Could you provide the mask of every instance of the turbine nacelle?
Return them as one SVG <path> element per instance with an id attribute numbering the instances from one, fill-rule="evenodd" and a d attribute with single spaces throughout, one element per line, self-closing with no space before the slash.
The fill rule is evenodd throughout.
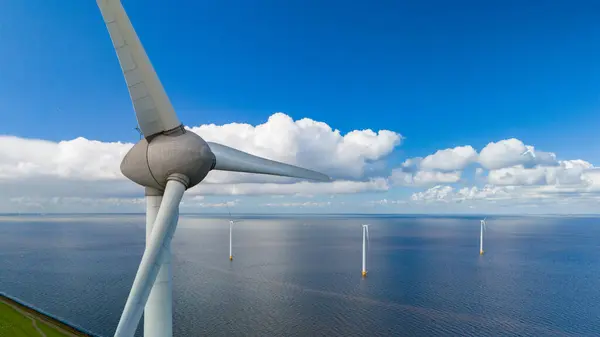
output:
<path id="1" fill-rule="evenodd" d="M 121 171 L 128 179 L 142 186 L 159 190 L 164 190 L 169 176 L 176 174 L 183 175 L 189 180 L 186 185 L 188 189 L 201 182 L 215 165 L 215 157 L 207 143 L 195 133 L 184 130 L 182 126 L 172 131 L 159 134 L 149 139 L 143 138 L 126 154 L 121 164 Z"/>

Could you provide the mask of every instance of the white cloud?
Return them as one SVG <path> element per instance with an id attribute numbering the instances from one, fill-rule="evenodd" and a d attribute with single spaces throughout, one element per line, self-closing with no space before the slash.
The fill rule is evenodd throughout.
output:
<path id="1" fill-rule="evenodd" d="M 586 202 L 595 202 L 600 201 L 600 170 L 596 169 L 591 163 L 583 160 L 557 160 L 556 155 L 550 152 L 536 151 L 533 146 L 525 145 L 519 139 L 510 139 L 497 142 L 491 142 L 480 152 L 478 161 L 484 167 L 477 167 L 475 171 L 474 183 L 486 179 L 488 183 L 484 186 L 475 186 L 459 188 L 440 183 L 424 191 L 413 193 L 410 202 L 432 204 L 468 203 L 469 208 L 477 208 L 471 204 L 484 202 L 489 205 L 493 204 L 499 207 L 510 205 L 517 207 L 533 207 L 557 205 L 581 205 Z M 557 210 L 555 207 L 545 209 L 551 212 Z M 489 169 L 486 177 L 484 168 Z M 570 207 L 564 211 L 573 211 Z"/>
<path id="2" fill-rule="evenodd" d="M 429 155 L 424 158 L 420 157 L 410 158 L 404 161 L 399 168 L 393 170 L 390 177 L 393 184 L 401 186 L 411 186 L 409 185 L 422 186 L 433 185 L 443 183 L 455 183 L 461 180 L 462 171 L 470 164 L 477 160 L 477 153 L 472 146 L 461 146 L 437 151 L 433 154 Z"/>
<path id="3" fill-rule="evenodd" d="M 414 193 L 411 197 L 411 200 L 416 201 L 443 201 L 445 202 L 450 201 L 454 189 L 450 186 L 445 186 L 439 185 L 428 189 L 428 190 L 421 192 Z"/>
<path id="4" fill-rule="evenodd" d="M 370 201 L 366 204 L 373 205 L 392 205 L 405 204 L 408 202 L 405 200 L 390 200 L 385 198 L 378 200 Z"/>
<path id="5" fill-rule="evenodd" d="M 189 207 L 212 208 L 222 208 L 233 207 L 237 206 L 240 202 L 240 200 L 238 199 L 230 201 L 213 203 L 207 202 L 197 202 L 197 200 L 194 200 L 197 196 L 189 200 L 183 200 L 181 203 L 181 207 Z M 202 200 L 203 198 L 202 199 L 198 199 L 198 200 Z"/>
<path id="6" fill-rule="evenodd" d="M 109 197 L 111 198 L 85 197 L 35 197 L 23 196 L 21 197 L 12 197 L 7 199 L 8 203 L 4 202 L 0 205 L 0 212 L 17 213 L 22 211 L 29 212 L 45 213 L 50 212 L 63 212 L 67 213 L 93 210 L 100 212 L 114 212 L 115 210 L 142 211 L 145 209 L 145 199 L 140 197 L 128 198 Z"/>
<path id="7" fill-rule="evenodd" d="M 300 207 L 304 208 L 313 207 L 324 207 L 329 206 L 333 203 L 329 202 L 293 202 L 289 203 L 270 203 L 262 204 L 262 206 L 271 207 Z"/>
<path id="8" fill-rule="evenodd" d="M 420 163 L 421 169 L 428 171 L 434 170 L 447 171 L 453 171 L 462 170 L 477 159 L 477 151 L 471 146 L 458 146 L 458 147 L 435 151 L 437 152 L 424 158 Z"/>
<path id="9" fill-rule="evenodd" d="M 413 182 L 417 185 L 426 185 L 436 183 L 454 183 L 459 181 L 461 177 L 461 171 L 451 172 L 438 172 L 424 171 L 420 171 L 415 174 L 413 178 Z"/>
<path id="10" fill-rule="evenodd" d="M 400 169 L 404 172 L 410 172 L 410 173 L 418 171 L 418 170 L 423 159 L 422 157 L 414 157 L 416 158 L 411 158 L 407 159 L 401 164 L 401 168 Z"/>
<path id="11" fill-rule="evenodd" d="M 266 123 L 255 126 L 247 124 L 234 123 L 218 126 L 213 124 L 190 128 L 192 131 L 202 136 L 205 140 L 217 142 L 256 155 L 279 161 L 302 166 L 324 172 L 336 177 L 357 178 L 362 177 L 368 162 L 379 160 L 390 154 L 402 142 L 402 135 L 384 129 L 377 132 L 370 130 L 354 130 L 344 135 L 338 130 L 333 129 L 325 123 L 306 118 L 295 121 L 290 117 L 282 113 L 276 113 L 269 117 Z M 228 182 L 226 177 L 236 174 L 227 172 L 213 172 L 208 182 Z"/>
<path id="12" fill-rule="evenodd" d="M 516 186 L 502 186 L 486 185 L 482 187 L 473 186 L 471 187 L 456 188 L 449 186 L 439 185 L 422 192 L 412 193 L 411 200 L 417 202 L 442 202 L 446 203 L 453 202 L 478 201 L 486 201 L 490 202 L 505 201 L 520 199 L 525 199 L 538 198 L 541 194 L 537 193 L 529 188 Z"/>
<path id="13" fill-rule="evenodd" d="M 482 187 L 473 186 L 458 189 L 450 186 L 439 185 L 422 192 L 413 193 L 411 197 L 411 201 L 436 202 L 492 201 L 490 202 L 503 201 L 510 201 L 517 203 L 527 200 L 529 201 L 533 200 L 558 203 L 570 202 L 578 200 L 596 200 L 600 201 L 600 170 L 596 169 L 590 169 L 580 173 L 578 184 L 573 179 L 570 184 L 564 184 L 557 182 L 551 185 L 531 186 L 522 186 L 514 185 L 500 186 L 489 184 Z M 564 165 L 569 167 L 572 163 Z M 586 164 L 579 163 L 583 166 Z"/>
<path id="14" fill-rule="evenodd" d="M 269 195 L 273 194 L 282 195 L 301 195 L 340 194 L 349 194 L 372 191 L 387 191 L 389 187 L 387 180 L 383 178 L 374 178 L 367 181 L 346 181 L 340 180 L 327 183 L 300 182 L 287 184 L 265 183 L 220 184 L 209 184 L 211 183 L 200 184 L 189 190 L 189 194 L 214 195 Z"/>
<path id="15" fill-rule="evenodd" d="M 566 185 L 580 185 L 585 184 L 584 173 L 588 170 L 594 168 L 591 163 L 581 160 L 572 160 L 570 161 L 559 161 L 557 166 L 544 166 L 538 165 L 532 168 L 526 168 L 522 165 L 498 169 L 489 171 L 488 176 L 488 183 L 496 185 L 549 185 L 553 184 Z"/>
<path id="16" fill-rule="evenodd" d="M 433 185 L 443 183 L 454 183 L 460 181 L 461 177 L 461 171 L 450 172 L 428 171 L 418 171 L 414 173 L 406 172 L 401 169 L 394 169 L 390 177 L 390 181 L 395 185 L 402 186 L 411 186 L 409 185 L 422 186 Z"/>
<path id="17" fill-rule="evenodd" d="M 89 181 L 123 179 L 119 169 L 122 158 L 133 145 L 119 142 L 105 143 L 97 141 L 91 141 L 81 137 L 68 141 L 55 142 L 33 139 L 27 139 L 11 136 L 0 136 L 0 181 L 13 180 L 24 178 L 37 178 L 46 177 L 51 178 L 88 180 Z"/>
<path id="18" fill-rule="evenodd" d="M 549 166 L 558 164 L 555 153 L 536 151 L 533 146 L 527 146 L 520 140 L 513 138 L 495 142 L 491 142 L 480 151 L 479 158 L 479 163 L 485 168 L 491 170 L 504 168 L 519 165 L 533 166 L 534 165 L 544 165 Z M 524 154 L 527 149 L 531 153 Z"/>

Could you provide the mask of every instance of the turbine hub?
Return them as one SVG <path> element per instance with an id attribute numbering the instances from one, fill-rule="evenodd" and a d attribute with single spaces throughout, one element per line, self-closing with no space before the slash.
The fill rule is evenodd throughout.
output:
<path id="1" fill-rule="evenodd" d="M 152 137 L 149 141 L 145 138 L 139 141 L 124 157 L 120 167 L 122 173 L 130 180 L 142 186 L 159 190 L 164 190 L 169 176 L 176 174 L 185 176 L 190 182 L 185 186 L 189 189 L 201 182 L 215 165 L 215 157 L 207 143 L 195 133 L 179 128 L 171 132 L 162 134 Z"/>

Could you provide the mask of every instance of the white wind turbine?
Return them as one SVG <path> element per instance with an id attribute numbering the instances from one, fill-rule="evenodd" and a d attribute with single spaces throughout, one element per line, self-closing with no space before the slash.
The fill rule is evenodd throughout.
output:
<path id="1" fill-rule="evenodd" d="M 524 156 L 528 154 L 530 154 L 532 158 L 536 158 L 535 152 L 533 151 L 531 147 L 527 147 L 526 150 L 520 155 Z"/>
<path id="2" fill-rule="evenodd" d="M 482 255 L 484 254 L 483 245 L 483 233 L 485 229 L 486 231 L 486 218 L 482 219 L 484 220 L 480 220 L 480 255 Z"/>
<path id="3" fill-rule="evenodd" d="M 127 337 L 133 336 L 144 312 L 144 333 L 146 337 L 172 337 L 172 280 L 170 243 L 176 229 L 179 212 L 179 204 L 185 191 L 201 182 L 211 170 L 218 170 L 275 175 L 325 181 L 330 181 L 329 177 L 320 173 L 254 156 L 223 145 L 204 141 L 200 136 L 186 130 L 178 118 L 170 101 L 142 46 L 120 1 L 116 0 L 96 0 L 100 10 L 119 60 L 143 137 L 124 157 L 120 168 L 124 176 L 145 188 L 146 202 L 146 246 L 132 286 L 114 336 Z"/>
<path id="4" fill-rule="evenodd" d="M 362 276 L 366 278 L 367 272 L 367 268 L 366 264 L 367 256 L 367 243 L 369 240 L 369 233 L 368 229 L 369 225 L 367 224 L 363 224 L 362 227 Z"/>
<path id="5" fill-rule="evenodd" d="M 228 206 L 226 204 L 229 216 L 229 258 L 231 262 L 233 258 L 232 251 L 232 232 L 233 224 L 241 222 L 241 220 L 233 220 L 231 213 Z"/>

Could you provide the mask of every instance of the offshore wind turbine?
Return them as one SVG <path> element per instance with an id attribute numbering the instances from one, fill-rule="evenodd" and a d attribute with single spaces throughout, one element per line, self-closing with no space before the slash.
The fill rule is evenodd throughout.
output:
<path id="1" fill-rule="evenodd" d="M 179 214 L 179 205 L 185 191 L 201 182 L 211 170 L 217 170 L 275 175 L 329 182 L 330 177 L 317 172 L 251 155 L 223 145 L 205 141 L 198 135 L 185 129 L 178 117 L 120 1 L 116 0 L 96 0 L 116 52 L 128 89 L 143 138 L 130 149 L 121 162 L 120 169 L 124 176 L 145 188 L 146 204 L 146 246 L 132 286 L 114 335 L 120 337 L 133 337 L 143 312 L 145 337 L 172 337 L 172 280 L 170 244 L 176 228 Z"/>
<path id="2" fill-rule="evenodd" d="M 228 206 L 227 205 L 227 209 L 229 214 L 229 259 L 231 262 L 233 258 L 232 251 L 232 232 L 233 224 L 236 223 L 241 222 L 241 220 L 236 220 L 238 221 L 233 220 L 231 213 Z"/>
<path id="3" fill-rule="evenodd" d="M 367 242 L 369 239 L 369 234 L 368 229 L 369 225 L 367 224 L 363 224 L 362 227 L 362 276 L 366 278 L 367 272 L 367 267 L 366 263 L 367 257 Z"/>
<path id="4" fill-rule="evenodd" d="M 532 149 L 528 147 L 521 155 L 523 156 L 527 154 L 530 154 L 535 160 L 536 156 L 535 153 Z"/>
<path id="5" fill-rule="evenodd" d="M 484 220 L 480 220 L 480 255 L 482 255 L 484 254 L 483 245 L 483 233 L 486 228 L 486 218 L 482 219 Z"/>

